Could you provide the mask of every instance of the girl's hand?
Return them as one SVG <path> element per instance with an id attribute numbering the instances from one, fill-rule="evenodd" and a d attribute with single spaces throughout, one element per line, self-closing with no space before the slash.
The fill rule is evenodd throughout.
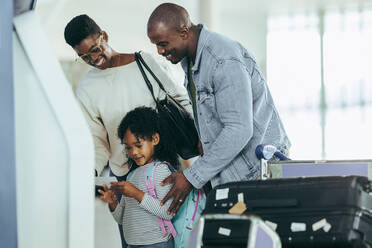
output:
<path id="1" fill-rule="evenodd" d="M 103 185 L 104 191 L 100 190 L 97 191 L 101 194 L 101 195 L 100 199 L 108 203 L 109 207 L 111 212 L 115 210 L 118 204 L 117 199 L 117 197 L 114 191 L 110 189 L 108 189 L 106 185 Z"/>
<path id="2" fill-rule="evenodd" d="M 111 189 L 121 193 L 126 196 L 129 197 L 134 198 L 138 201 L 141 202 L 143 198 L 144 194 L 144 192 L 140 190 L 131 183 L 126 181 L 123 181 L 119 182 L 110 182 L 111 186 Z"/>
<path id="3" fill-rule="evenodd" d="M 106 185 L 103 185 L 104 191 L 100 190 L 97 191 L 101 194 L 100 199 L 109 204 L 113 204 L 113 203 L 117 202 L 117 197 L 113 190 L 109 189 L 108 189 Z"/>

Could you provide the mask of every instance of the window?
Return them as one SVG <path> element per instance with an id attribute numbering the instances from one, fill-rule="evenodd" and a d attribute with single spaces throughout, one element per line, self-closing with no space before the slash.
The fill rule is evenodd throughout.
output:
<path id="1" fill-rule="evenodd" d="M 268 21 L 267 52 L 267 67 L 268 83 L 289 136 L 292 142 L 291 157 L 295 159 L 353 159 L 372 158 L 372 106 L 372 10 L 359 10 L 338 11 L 332 10 L 323 11 L 316 13 L 300 13 L 289 16 L 271 16 Z"/>

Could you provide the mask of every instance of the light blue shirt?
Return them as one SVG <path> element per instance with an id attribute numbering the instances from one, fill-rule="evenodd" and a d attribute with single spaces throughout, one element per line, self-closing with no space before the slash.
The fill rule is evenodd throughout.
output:
<path id="1" fill-rule="evenodd" d="M 211 179 L 212 187 L 228 182 L 250 180 L 257 179 L 260 173 L 260 164 L 255 154 L 256 147 L 260 144 L 270 144 L 276 146 L 282 153 L 287 153 L 290 147 L 290 142 L 285 131 L 264 78 L 254 59 L 244 47 L 239 43 L 219 34 L 209 31 L 204 25 L 199 25 L 202 29 L 198 41 L 195 62 L 192 68 L 192 74 L 196 89 L 197 118 L 195 122 L 204 151 L 204 155 L 197 159 L 184 173 L 189 182 L 196 188 L 200 188 Z M 185 72 L 185 86 L 187 90 L 188 83 L 187 73 L 188 67 L 188 58 L 186 57 L 180 62 Z"/>

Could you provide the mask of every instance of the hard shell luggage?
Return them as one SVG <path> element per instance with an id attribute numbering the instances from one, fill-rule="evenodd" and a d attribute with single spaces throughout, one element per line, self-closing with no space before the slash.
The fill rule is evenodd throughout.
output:
<path id="1" fill-rule="evenodd" d="M 208 196 L 204 214 L 214 214 L 227 213 L 232 206 L 237 202 L 239 197 L 244 199 L 246 207 L 244 214 L 254 214 L 259 216 L 269 224 L 279 234 L 283 247 L 370 247 L 372 243 L 372 197 L 371 193 L 372 183 L 367 177 L 353 176 L 346 177 L 321 177 L 305 178 L 273 179 L 262 181 L 251 181 L 231 183 L 217 186 Z"/>
<path id="2" fill-rule="evenodd" d="M 248 216 L 244 215 L 218 214 L 202 215 L 192 232 L 189 244 L 189 248 L 267 248 L 281 248 L 280 237 L 258 217 L 252 215 Z"/>

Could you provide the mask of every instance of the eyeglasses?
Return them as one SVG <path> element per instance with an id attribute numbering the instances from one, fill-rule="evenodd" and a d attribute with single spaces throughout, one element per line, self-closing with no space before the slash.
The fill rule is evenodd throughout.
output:
<path id="1" fill-rule="evenodd" d="M 102 51 L 101 45 L 103 38 L 102 32 L 99 37 L 97 39 L 97 45 L 90 49 L 90 51 L 88 53 L 84 54 L 81 55 L 76 58 L 75 61 L 80 62 L 91 62 L 92 58 L 92 56 L 97 57 L 95 56 L 99 55 Z"/>

